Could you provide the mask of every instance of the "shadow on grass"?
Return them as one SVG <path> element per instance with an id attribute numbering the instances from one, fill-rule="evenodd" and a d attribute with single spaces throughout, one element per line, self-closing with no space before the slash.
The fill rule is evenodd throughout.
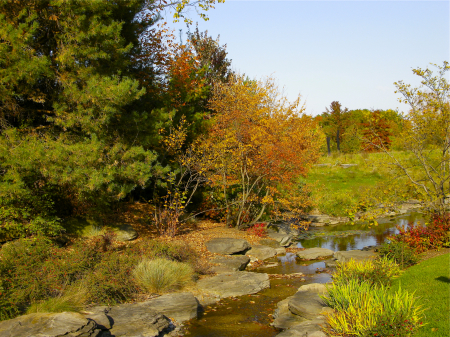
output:
<path id="1" fill-rule="evenodd" d="M 436 278 L 435 279 L 435 280 L 447 283 L 450 283 L 450 279 L 449 277 L 441 276 Z"/>

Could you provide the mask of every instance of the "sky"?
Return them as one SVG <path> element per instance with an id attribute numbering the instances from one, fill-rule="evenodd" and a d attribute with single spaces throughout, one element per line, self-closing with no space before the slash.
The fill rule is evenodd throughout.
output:
<path id="1" fill-rule="evenodd" d="M 299 93 L 306 106 L 306 114 L 315 115 L 322 113 L 335 100 L 350 109 L 397 109 L 406 113 L 408 107 L 398 101 L 399 96 L 393 83 L 402 80 L 415 86 L 420 85 L 420 79 L 412 73 L 412 69 L 432 67 L 430 63 L 442 65 L 443 61 L 450 61 L 450 1 L 246 1 L 226 0 L 226 2 L 216 4 L 214 9 L 207 12 L 210 21 L 204 21 L 191 9 L 187 16 L 195 22 L 190 29 L 194 30 L 196 21 L 200 31 L 208 30 L 208 34 L 215 39 L 220 34 L 220 44 L 227 44 L 228 58 L 232 60 L 232 69 L 255 79 L 263 79 L 272 75 L 289 99 L 294 100 Z M 186 23 L 170 24 L 177 34 L 186 42 Z M 170 13 L 165 13 L 165 19 L 170 22 Z"/>

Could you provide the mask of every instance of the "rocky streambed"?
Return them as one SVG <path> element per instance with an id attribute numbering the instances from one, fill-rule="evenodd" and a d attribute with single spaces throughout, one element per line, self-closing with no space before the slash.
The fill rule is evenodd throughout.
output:
<path id="1" fill-rule="evenodd" d="M 374 258 L 375 254 L 370 248 L 362 250 L 363 246 L 380 245 L 387 235 L 394 233 L 396 224 L 416 220 L 421 215 L 405 214 L 393 221 L 387 221 L 374 229 L 348 228 L 343 225 L 322 227 L 309 236 L 294 242 L 294 235 L 280 226 L 277 231 L 273 230 L 269 233 L 269 239 L 262 239 L 259 245 L 252 245 L 242 239 L 225 238 L 210 240 L 206 245 L 209 251 L 217 254 L 212 261 L 217 275 L 200 280 L 189 292 L 169 294 L 138 303 L 124 304 L 112 307 L 95 307 L 84 313 L 31 314 L 0 322 L 0 337 L 63 336 L 83 337 L 98 336 L 171 336 L 226 337 L 317 336 L 324 336 L 319 326 L 324 322 L 323 314 L 330 310 L 323 305 L 319 295 L 325 292 L 323 284 L 332 281 L 328 266 L 332 267 L 336 259 L 345 261 L 351 258 L 360 259 Z"/>

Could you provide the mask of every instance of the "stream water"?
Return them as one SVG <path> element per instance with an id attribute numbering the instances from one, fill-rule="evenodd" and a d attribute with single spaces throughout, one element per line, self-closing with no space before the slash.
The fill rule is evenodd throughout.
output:
<path id="1" fill-rule="evenodd" d="M 266 261 L 278 263 L 272 267 L 261 267 L 255 271 L 271 274 L 281 274 L 304 273 L 304 278 L 280 279 L 271 279 L 271 287 L 257 294 L 225 299 L 213 305 L 206 307 L 204 312 L 200 314 L 198 319 L 187 322 L 185 326 L 185 335 L 195 337 L 269 337 L 276 336 L 280 331 L 270 326 L 271 318 L 278 302 L 296 293 L 300 286 L 309 283 L 328 283 L 331 279 L 331 274 L 320 272 L 325 266 L 325 261 L 299 261 L 292 252 Z M 388 236 L 396 233 L 396 225 L 404 226 L 410 222 L 418 223 L 424 221 L 423 214 L 414 212 L 379 221 L 378 225 L 369 229 L 363 225 L 347 225 L 326 226 L 310 230 L 315 234 L 313 239 L 302 240 L 297 243 L 297 247 L 309 248 L 318 247 L 326 248 L 336 251 L 343 251 L 355 249 L 361 249 L 367 246 L 381 245 Z"/>

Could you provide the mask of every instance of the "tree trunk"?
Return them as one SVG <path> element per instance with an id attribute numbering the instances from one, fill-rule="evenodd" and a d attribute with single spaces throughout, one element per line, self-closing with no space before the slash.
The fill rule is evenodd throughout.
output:
<path id="1" fill-rule="evenodd" d="M 337 147 L 337 149 L 340 153 L 340 130 L 338 127 L 336 139 Z"/>
<path id="2" fill-rule="evenodd" d="M 328 135 L 326 138 L 327 146 L 328 156 L 332 155 L 331 154 L 331 152 L 330 143 L 331 139 Z"/>

